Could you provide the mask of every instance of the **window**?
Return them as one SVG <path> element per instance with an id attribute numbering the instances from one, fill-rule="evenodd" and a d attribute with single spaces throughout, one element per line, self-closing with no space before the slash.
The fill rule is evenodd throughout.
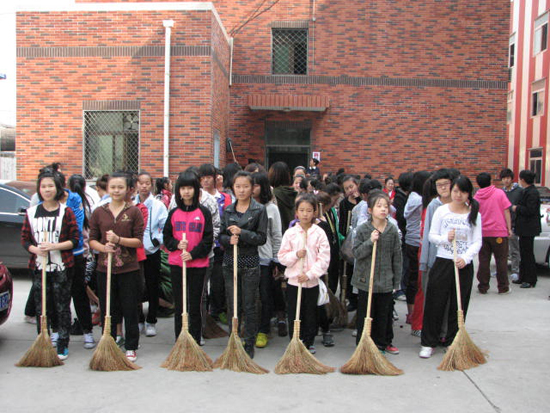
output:
<path id="1" fill-rule="evenodd" d="M 513 91 L 510 91 L 508 94 L 507 105 L 507 123 L 513 123 Z"/>
<path id="2" fill-rule="evenodd" d="M 509 68 L 510 68 L 514 67 L 515 63 L 515 39 L 516 35 L 514 34 L 510 37 L 509 46 Z"/>
<path id="3" fill-rule="evenodd" d="M 217 129 L 214 132 L 214 163 L 213 163 L 215 167 L 219 168 L 220 160 L 220 133 Z"/>
<path id="4" fill-rule="evenodd" d="M 137 172 L 139 164 L 139 111 L 84 111 L 84 173 L 86 179 L 96 178 L 104 174 L 109 174 L 118 170 L 133 171 Z"/>
<path id="5" fill-rule="evenodd" d="M 535 20 L 534 31 L 534 55 L 535 55 L 547 49 L 548 25 L 548 13 L 544 14 Z"/>
<path id="6" fill-rule="evenodd" d="M 544 102 L 545 82 L 545 78 L 537 81 L 532 84 L 532 99 L 531 116 L 533 117 L 542 115 L 544 110 Z"/>
<path id="7" fill-rule="evenodd" d="M 543 152 L 542 148 L 533 148 L 529 150 L 529 169 L 535 173 L 535 184 L 541 184 L 542 160 Z"/>
<path id="8" fill-rule="evenodd" d="M 307 74 L 308 40 L 308 29 L 303 29 L 272 28 L 272 74 L 286 74 L 303 75 Z"/>
<path id="9" fill-rule="evenodd" d="M 29 200 L 18 194 L 9 190 L 4 188 L 0 188 L 0 213 L 16 214 L 25 211 L 29 206 Z"/>

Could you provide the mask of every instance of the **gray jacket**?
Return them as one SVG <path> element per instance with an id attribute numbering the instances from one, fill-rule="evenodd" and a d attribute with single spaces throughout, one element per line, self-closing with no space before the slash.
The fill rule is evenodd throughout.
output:
<path id="1" fill-rule="evenodd" d="M 374 276 L 373 289 L 373 293 L 387 293 L 399 289 L 401 279 L 402 267 L 402 256 L 400 239 L 397 228 L 394 224 L 388 222 L 385 229 L 378 239 Z M 351 284 L 355 287 L 364 291 L 368 291 L 369 287 L 369 281 L 373 248 L 373 243 L 370 238 L 372 233 L 375 229 L 371 220 L 365 222 L 358 227 L 353 248 L 355 259 L 355 265 Z"/>

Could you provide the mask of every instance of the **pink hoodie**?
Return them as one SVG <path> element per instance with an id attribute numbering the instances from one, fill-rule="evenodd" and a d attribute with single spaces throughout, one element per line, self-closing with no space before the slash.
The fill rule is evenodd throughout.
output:
<path id="1" fill-rule="evenodd" d="M 508 229 L 505 217 L 505 212 L 511 205 L 504 191 L 492 185 L 488 187 L 479 189 L 476 193 L 474 197 L 480 204 L 480 212 L 482 220 L 482 237 L 508 237 Z"/>
<path id="2" fill-rule="evenodd" d="M 330 246 L 325 232 L 317 225 L 312 225 L 307 232 L 307 254 L 304 260 L 303 271 L 310 280 L 301 285 L 305 288 L 311 288 L 318 285 L 318 279 L 327 272 L 330 262 Z M 280 263 L 286 266 L 285 277 L 289 279 L 288 284 L 298 286 L 297 278 L 302 271 L 302 260 L 297 257 L 296 252 L 304 248 L 304 238 L 305 232 L 299 223 L 287 230 L 284 234 L 278 256 Z"/>

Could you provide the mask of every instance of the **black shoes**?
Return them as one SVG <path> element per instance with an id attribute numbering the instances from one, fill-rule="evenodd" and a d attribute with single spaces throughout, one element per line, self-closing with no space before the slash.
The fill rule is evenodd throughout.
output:
<path id="1" fill-rule="evenodd" d="M 512 283 L 515 284 L 523 284 L 523 282 L 518 279 L 519 280 L 513 280 Z"/>
<path id="2" fill-rule="evenodd" d="M 250 357 L 252 360 L 254 357 L 254 343 L 248 343 L 248 342 L 244 344 L 244 349 L 246 352 Z"/>
<path id="3" fill-rule="evenodd" d="M 535 288 L 536 284 L 537 283 L 533 283 L 523 282 L 522 284 L 521 282 L 520 288 Z"/>

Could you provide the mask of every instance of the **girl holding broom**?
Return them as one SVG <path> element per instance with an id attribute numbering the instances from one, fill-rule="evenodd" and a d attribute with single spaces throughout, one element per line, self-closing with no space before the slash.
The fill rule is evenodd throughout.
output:
<path id="1" fill-rule="evenodd" d="M 182 284 L 182 266 L 185 261 L 187 268 L 187 279 L 189 316 L 190 320 L 189 331 L 198 345 L 201 341 L 201 300 L 205 275 L 209 264 L 209 255 L 213 242 L 213 227 L 211 215 L 208 209 L 199 203 L 200 185 L 198 177 L 192 172 L 188 171 L 179 175 L 175 185 L 175 199 L 177 207 L 170 211 L 163 230 L 164 243 L 169 252 L 169 263 L 175 303 L 175 315 L 174 326 L 176 340 L 180 334 L 182 327 L 183 297 Z"/>
<path id="2" fill-rule="evenodd" d="M 137 358 L 136 351 L 139 343 L 138 310 L 140 295 L 140 275 L 136 249 L 142 246 L 142 241 L 144 229 L 144 221 L 141 211 L 128 199 L 128 195 L 133 185 L 129 176 L 124 173 L 114 173 L 109 177 L 108 186 L 108 191 L 111 198 L 111 202 L 96 208 L 90 220 L 90 247 L 99 252 L 97 263 L 97 279 L 102 319 L 105 319 L 106 298 L 107 258 L 108 253 L 113 253 L 111 295 L 112 303 L 112 316 L 115 321 L 124 317 L 126 358 L 133 363 Z M 111 335 L 116 338 L 117 322 L 112 324 Z"/>
<path id="3" fill-rule="evenodd" d="M 73 210 L 60 202 L 65 195 L 61 180 L 57 172 L 47 171 L 39 175 L 37 183 L 37 192 L 41 203 L 28 209 L 22 228 L 21 239 L 22 245 L 31 255 L 29 262 L 29 267 L 33 272 L 34 299 L 38 321 L 41 314 L 42 300 L 42 287 L 47 289 L 47 311 L 52 315 L 51 320 L 52 328 L 58 332 L 57 353 L 60 360 L 65 360 L 68 356 L 68 349 L 71 320 L 70 304 L 71 298 L 71 285 L 73 273 L 74 259 L 72 250 L 79 244 L 80 235 Z M 47 258 L 46 273 L 47 286 L 42 286 L 41 278 L 43 257 Z M 41 330 L 40 323 L 37 323 L 38 334 Z"/>
<path id="4" fill-rule="evenodd" d="M 358 227 L 353 249 L 356 260 L 351 284 L 358 289 L 357 330 L 356 344 L 359 344 L 367 311 L 367 304 L 369 285 L 369 277 L 374 243 L 377 243 L 377 250 L 372 297 L 372 305 L 371 316 L 372 320 L 371 338 L 382 353 L 398 354 L 400 350 L 392 344 L 393 336 L 392 320 L 393 306 L 393 292 L 399 289 L 402 271 L 402 254 L 399 234 L 397 227 L 388 220 L 391 202 L 389 196 L 381 190 L 371 190 L 367 201 L 370 218 Z"/>
<path id="5" fill-rule="evenodd" d="M 256 304 L 259 294 L 260 272 L 260 265 L 258 247 L 266 243 L 268 218 L 265 207 L 252 198 L 253 190 L 253 182 L 250 172 L 240 171 L 234 175 L 232 188 L 236 201 L 227 207 L 222 218 L 219 241 L 224 248 L 223 269 L 227 302 L 229 311 L 233 318 L 233 244 L 238 246 L 238 256 L 237 261 L 238 271 L 237 282 L 239 301 L 238 308 L 242 309 L 244 325 L 244 348 L 250 358 L 254 358 L 254 347 L 258 330 L 258 315 Z"/>
<path id="6" fill-rule="evenodd" d="M 458 331 L 456 286 L 454 269 L 455 265 L 459 270 L 459 277 L 462 306 L 465 317 L 468 307 L 473 279 L 473 259 L 480 249 L 482 244 L 481 218 L 479 213 L 479 204 L 473 198 L 473 187 L 471 182 L 466 176 L 458 176 L 451 185 L 451 202 L 441 206 L 435 211 L 432 221 L 429 234 L 429 241 L 437 246 L 437 252 L 436 259 L 430 271 L 425 300 L 420 357 L 425 358 L 431 357 L 440 340 L 439 334 L 441 329 L 445 308 L 449 300 L 448 324 L 445 345 L 451 345 Z M 453 240 L 456 239 L 457 257 L 456 263 L 454 259 Z"/>
<path id="7" fill-rule="evenodd" d="M 317 301 L 319 293 L 318 279 L 327 272 L 330 262 L 330 246 L 326 235 L 323 229 L 314 223 L 317 216 L 317 198 L 311 194 L 304 194 L 297 200 L 295 208 L 299 223 L 285 232 L 278 255 L 280 263 L 286 266 L 285 275 L 288 279 L 287 290 L 287 308 L 289 325 L 293 324 L 296 312 L 298 285 L 302 283 L 302 298 L 300 312 L 301 326 L 301 340 L 311 353 L 315 354 L 314 340 L 317 333 Z M 290 339 L 292 340 L 293 330 L 290 329 Z"/>

